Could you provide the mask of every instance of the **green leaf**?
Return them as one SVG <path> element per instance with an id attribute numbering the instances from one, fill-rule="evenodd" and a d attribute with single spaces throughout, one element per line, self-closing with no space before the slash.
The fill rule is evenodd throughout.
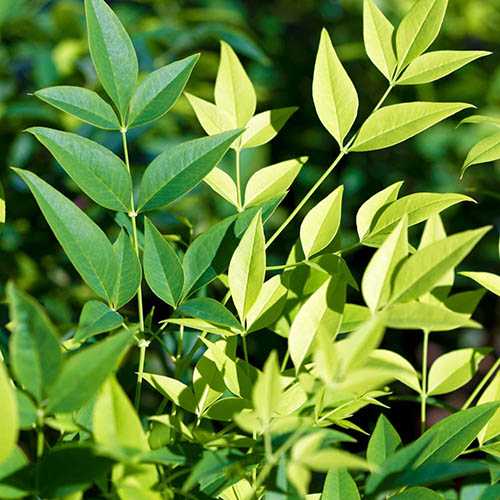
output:
<path id="1" fill-rule="evenodd" d="M 374 430 L 368 443 L 367 452 L 367 459 L 369 463 L 380 465 L 389 457 L 395 453 L 398 448 L 402 446 L 402 443 L 399 435 L 388 419 L 382 414 L 381 414 L 378 419 Z"/>
<path id="2" fill-rule="evenodd" d="M 87 22 L 90 53 L 98 76 L 105 90 L 115 103 L 123 120 L 136 86 L 138 74 L 138 66 L 137 57 L 131 40 L 120 21 L 109 6 L 102 0 L 85 0 L 85 9 Z"/>
<path id="3" fill-rule="evenodd" d="M 229 288 L 237 311 L 242 322 L 245 320 L 248 312 L 256 300 L 264 283 L 266 262 L 265 243 L 265 239 L 262 222 L 262 212 L 259 210 L 248 227 L 233 255 L 229 267 L 228 274 Z"/>
<path id="4" fill-rule="evenodd" d="M 497 437 L 500 433 L 500 410 L 497 410 L 485 426 L 481 430 L 478 435 L 478 441 L 481 446 L 490 439 Z M 500 398 L 500 372 L 497 372 L 493 379 L 489 383 L 477 402 L 477 405 L 482 405 L 489 402 L 498 401 Z"/>
<path id="5" fill-rule="evenodd" d="M 364 300 L 372 312 L 376 311 L 380 307 L 386 304 L 391 292 L 391 280 L 396 266 L 408 255 L 408 222 L 405 215 L 373 256 L 366 268 L 363 277 L 361 287 Z"/>
<path id="6" fill-rule="evenodd" d="M 6 218 L 5 197 L 4 189 L 1 183 L 0 184 L 0 232 L 1 232 L 4 226 Z"/>
<path id="7" fill-rule="evenodd" d="M 342 150 L 344 139 L 356 119 L 359 101 L 356 90 L 351 80 L 342 65 L 334 49 L 328 32 L 323 28 L 316 58 L 313 80 L 313 98 L 317 114 L 323 125 L 334 138 Z"/>
<path id="8" fill-rule="evenodd" d="M 257 147 L 267 143 L 275 137 L 288 120 L 298 109 L 297 107 L 289 107 L 266 111 L 253 116 L 248 123 L 244 132 L 241 138 L 241 149 Z"/>
<path id="9" fill-rule="evenodd" d="M 204 297 L 202 298 L 193 298 L 183 303 L 179 308 L 179 310 L 191 316 L 219 325 L 226 326 L 232 328 L 241 329 L 241 326 L 232 313 L 223 305 L 214 299 Z"/>
<path id="10" fill-rule="evenodd" d="M 0 426 L 2 430 L 0 434 L 0 464 L 4 463 L 14 451 L 17 442 L 19 431 L 19 422 L 17 404 L 16 398 L 11 381 L 3 361 L 0 359 L 0 399 L 2 406 L 2 410 L 0 413 Z"/>
<path id="11" fill-rule="evenodd" d="M 359 492 L 355 482 L 345 468 L 333 468 L 329 470 L 325 480 L 323 491 L 321 496 L 321 500 L 359 500 L 360 498 Z"/>
<path id="12" fill-rule="evenodd" d="M 460 263 L 490 228 L 487 227 L 455 234 L 444 239 L 435 242 L 418 251 L 401 264 L 395 276 L 391 299 L 391 303 L 396 302 L 407 302 L 418 297 L 427 292 L 450 270 Z"/>
<path id="13" fill-rule="evenodd" d="M 358 152 L 382 149 L 402 142 L 414 136 L 435 124 L 464 109 L 474 107 L 470 104 L 460 103 L 412 102 L 386 106 L 376 111 L 364 122 L 353 144 L 348 150 Z"/>
<path id="14" fill-rule="evenodd" d="M 152 291 L 161 299 L 173 307 L 175 307 L 179 300 L 183 289 L 184 277 L 182 265 L 176 253 L 170 244 L 161 234 L 147 218 L 145 218 L 145 233 L 144 264 L 144 270 L 145 278 Z"/>
<path id="15" fill-rule="evenodd" d="M 425 220 L 451 206 L 464 201 L 475 201 L 467 196 L 459 194 L 435 193 L 415 193 L 399 199 L 383 207 L 377 214 L 372 221 L 369 231 L 363 236 L 362 243 L 365 244 L 379 246 L 385 238 L 394 228 L 401 219 L 406 215 L 408 216 L 408 228 Z"/>
<path id="16" fill-rule="evenodd" d="M 468 123 L 488 123 L 493 125 L 497 127 L 500 127 L 500 118 L 482 115 L 472 115 L 462 120 L 457 126 L 457 127 L 463 124 Z"/>
<path id="17" fill-rule="evenodd" d="M 254 386 L 252 395 L 253 405 L 257 414 L 264 425 L 268 425 L 277 409 L 283 391 L 277 355 L 276 351 L 272 351 L 265 363 L 262 373 L 259 376 Z"/>
<path id="18" fill-rule="evenodd" d="M 479 364 L 490 350 L 483 348 L 476 349 L 470 348 L 465 348 L 448 352 L 442 355 L 434 361 L 429 371 L 427 394 L 432 395 L 436 395 L 448 393 L 453 391 L 464 385 L 471 380 L 477 371 Z"/>
<path id="19" fill-rule="evenodd" d="M 111 244 L 101 229 L 80 209 L 75 204 L 33 173 L 24 170 L 14 169 L 19 176 L 28 184 L 42 212 L 69 259 L 87 284 L 100 296 L 109 301 L 113 290 L 117 271 L 116 258 Z"/>
<path id="20" fill-rule="evenodd" d="M 79 187 L 93 200 L 108 209 L 127 212 L 131 210 L 132 188 L 132 182 L 126 166 L 121 159 L 99 144 L 77 135 L 42 127 L 35 127 L 28 130 L 48 149 L 63 168 Z"/>
<path id="21" fill-rule="evenodd" d="M 225 42 L 221 40 L 221 51 L 220 62 L 217 74 L 215 86 L 215 101 L 217 106 L 227 113 L 231 120 L 232 127 L 245 127 L 252 117 L 256 108 L 256 97 L 254 88 L 250 80 L 233 49 Z"/>
<path id="22" fill-rule="evenodd" d="M 30 476 L 28 466 L 29 462 L 24 453 L 19 446 L 15 446 L 13 451 L 5 461 L 1 461 L 0 466 L 0 492 L 1 498 L 8 499 L 13 499 L 29 497 L 32 486 L 32 477 Z"/>
<path id="23" fill-rule="evenodd" d="M 392 40 L 393 36 L 394 28 L 372 0 L 364 0 L 363 15 L 363 33 L 365 49 L 368 56 L 373 63 L 384 75 L 391 83 L 396 65 L 396 57 L 394 52 Z"/>
<path id="24" fill-rule="evenodd" d="M 311 295 L 302 306 L 293 321 L 289 335 L 288 342 L 291 358 L 297 371 L 299 370 L 309 352 L 315 337 L 320 331 L 325 331 L 326 335 L 333 340 L 338 332 L 340 328 L 345 301 L 346 287 L 345 279 L 340 275 L 334 275 L 323 283 L 320 288 Z"/>
<path id="25" fill-rule="evenodd" d="M 116 256 L 118 269 L 114 290 L 112 296 L 112 302 L 115 308 L 119 309 L 130 301 L 136 294 L 141 284 L 142 278 L 142 271 L 140 263 L 130 238 L 122 227 L 118 237 L 114 243 L 113 248 Z"/>
<path id="26" fill-rule="evenodd" d="M 430 46 L 437 36 L 440 30 L 447 7 L 448 0 L 418 0 L 402 20 L 396 32 L 395 39 L 396 49 L 398 64 L 398 69 L 402 69 L 409 63 L 425 51 Z"/>
<path id="27" fill-rule="evenodd" d="M 140 420 L 133 406 L 122 388 L 112 375 L 104 383 L 100 389 L 93 408 L 93 424 L 92 429 L 95 442 L 110 450 L 123 447 L 130 449 L 149 451 L 149 445 Z"/>
<path id="28" fill-rule="evenodd" d="M 225 397 L 212 404 L 204 414 L 205 417 L 215 420 L 224 421 L 232 421 L 234 415 L 242 411 L 251 407 L 248 401 L 237 397 Z"/>
<path id="29" fill-rule="evenodd" d="M 85 303 L 80 316 L 79 324 L 75 334 L 74 339 L 77 342 L 81 342 L 91 337 L 101 333 L 108 332 L 120 326 L 123 322 L 123 317 L 118 313 L 109 308 L 107 305 L 99 301 L 92 300 Z"/>
<path id="30" fill-rule="evenodd" d="M 356 217 L 356 225 L 359 239 L 362 240 L 370 228 L 373 219 L 377 216 L 384 206 L 396 200 L 403 182 L 404 181 L 399 181 L 380 191 L 365 201 L 358 211 Z"/>
<path id="31" fill-rule="evenodd" d="M 151 162 L 145 171 L 142 180 L 138 212 L 145 211 L 163 207 L 173 202 L 198 185 L 203 179 L 219 162 L 237 137 L 242 133 L 241 129 L 185 142 L 168 149 Z"/>
<path id="32" fill-rule="evenodd" d="M 407 330 L 412 330 L 446 331 L 455 329 L 469 324 L 470 314 L 461 314 L 450 310 L 443 305 L 423 302 L 411 301 L 400 304 L 393 304 L 387 310 L 387 326 L 391 328 Z"/>
<path id="33" fill-rule="evenodd" d="M 464 173 L 471 165 L 495 161 L 500 159 L 500 132 L 498 132 L 480 141 L 472 147 L 467 156 L 462 167 L 461 174 L 462 178 Z"/>
<path id="34" fill-rule="evenodd" d="M 40 90 L 34 93 L 38 98 L 67 113 L 81 120 L 99 128 L 111 130 L 120 130 L 120 124 L 112 107 L 106 102 L 95 92 L 84 88 L 72 86 L 56 86 Z"/>
<path id="35" fill-rule="evenodd" d="M 397 493 L 393 498 L 393 500 L 444 500 L 444 497 L 437 493 L 427 488 L 423 487 L 412 487 L 400 493 Z"/>
<path id="36" fill-rule="evenodd" d="M 381 349 L 376 349 L 369 354 L 366 366 L 380 369 L 391 373 L 395 379 L 416 391 L 417 392 L 421 392 L 419 379 L 415 368 L 402 356 L 392 351 Z"/>
<path id="37" fill-rule="evenodd" d="M 218 167 L 214 167 L 204 179 L 204 182 L 208 184 L 213 190 L 234 206 L 238 207 L 238 198 L 236 185 L 230 175 Z"/>
<path id="38" fill-rule="evenodd" d="M 186 410 L 192 413 L 197 413 L 197 403 L 194 394 L 190 388 L 178 380 L 165 376 L 148 373 L 144 373 L 142 377 L 158 391 L 166 397 L 167 397 L 177 405 Z"/>
<path id="39" fill-rule="evenodd" d="M 405 71 L 397 81 L 397 85 L 411 85 L 428 83 L 439 79 L 446 76 L 469 63 L 477 59 L 491 54 L 490 52 L 482 51 L 462 51 L 445 50 L 426 53 L 420 56 L 411 62 Z"/>
<path id="40" fill-rule="evenodd" d="M 174 62 L 147 75 L 139 84 L 130 102 L 130 109 L 127 121 L 127 128 L 131 128 L 143 125 L 156 120 L 168 112 L 182 93 L 194 67 L 199 58 L 199 54 L 195 54 L 179 61 Z"/>
<path id="41" fill-rule="evenodd" d="M 222 109 L 214 104 L 204 100 L 185 91 L 185 95 L 194 111 L 202 127 L 208 135 L 213 135 L 228 131 L 234 128 L 230 115 Z"/>
<path id="42" fill-rule="evenodd" d="M 58 333 L 45 311 L 34 299 L 15 287 L 12 282 L 8 282 L 6 289 L 10 316 L 12 323 L 12 334 L 9 345 L 13 374 L 20 385 L 35 397 L 36 401 L 41 401 L 48 393 L 59 374 L 61 367 L 61 350 Z"/>
<path id="43" fill-rule="evenodd" d="M 343 314 L 341 327 L 339 333 L 345 333 L 350 332 L 354 330 L 358 327 L 366 320 L 372 315 L 368 307 L 362 306 L 356 304 L 352 304 L 346 303 L 344 309 L 344 314 Z"/>
<path id="44" fill-rule="evenodd" d="M 306 259 L 324 249 L 333 240 L 337 233 L 340 226 L 342 201 L 343 186 L 340 186 L 308 212 L 301 225 L 300 230 L 300 239 L 303 251 Z"/>
<path id="45" fill-rule="evenodd" d="M 118 361 L 129 345 L 134 335 L 134 330 L 125 330 L 102 341 L 96 343 L 74 354 L 66 361 L 56 382 L 52 387 L 48 399 L 47 410 L 56 413 L 70 412 L 81 408 L 95 393 L 113 371 Z"/>
<path id="46" fill-rule="evenodd" d="M 19 427 L 24 430 L 32 430 L 37 421 L 37 409 L 33 400 L 33 399 L 24 392 L 17 388 L 15 392 L 16 396 L 19 420 Z"/>
<path id="47" fill-rule="evenodd" d="M 244 203 L 245 207 L 259 204 L 269 200 L 279 195 L 286 193 L 303 166 L 307 161 L 309 157 L 299 157 L 301 158 L 284 161 L 261 169 L 254 173 L 246 185 Z"/>
<path id="48" fill-rule="evenodd" d="M 485 288 L 500 297 L 500 276 L 496 275 L 492 273 L 484 272 L 461 272 L 460 274 L 467 277 L 471 278 Z"/>

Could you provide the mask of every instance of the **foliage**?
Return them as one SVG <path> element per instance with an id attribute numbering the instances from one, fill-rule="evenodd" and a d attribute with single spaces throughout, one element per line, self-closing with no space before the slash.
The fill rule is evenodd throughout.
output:
<path id="1" fill-rule="evenodd" d="M 54 86 L 36 92 L 37 98 L 97 128 L 112 130 L 122 140 L 123 160 L 98 142 L 44 126 L 27 130 L 46 147 L 80 190 L 100 206 L 113 212 L 119 230 L 115 242 L 85 211 L 40 176 L 26 169 L 14 169 L 30 190 L 67 257 L 91 291 L 75 328 L 56 325 L 42 305 L 11 281 L 6 288 L 10 320 L 9 352 L 0 362 L 0 394 L 2 405 L 0 445 L 0 497 L 5 498 L 105 498 L 126 500 L 171 498 L 274 499 L 430 499 L 457 498 L 452 480 L 470 476 L 488 496 L 497 494 L 500 423 L 499 376 L 492 377 L 500 359 L 477 385 L 464 405 L 436 424 L 427 427 L 427 406 L 445 404 L 437 396 L 452 393 L 472 380 L 489 349 L 468 347 L 444 353 L 428 367 L 429 336 L 434 332 L 482 327 L 471 317 L 484 291 L 452 292 L 456 269 L 491 227 L 487 226 L 446 235 L 440 213 L 450 207 L 475 200 L 462 194 L 417 192 L 400 197 L 401 181 L 373 194 L 356 212 L 357 243 L 346 246 L 342 241 L 343 186 L 337 187 L 304 215 L 285 264 L 268 266 L 268 248 L 283 233 L 338 164 L 353 153 L 384 149 L 404 141 L 472 105 L 459 102 L 406 102 L 383 106 L 396 86 L 424 83 L 438 79 L 487 54 L 483 51 L 426 51 L 438 35 L 446 10 L 447 0 L 418 0 L 395 28 L 371 0 L 364 1 L 364 41 L 367 55 L 389 82 L 386 93 L 356 130 L 359 96 L 326 30 L 322 30 L 313 76 L 313 99 L 319 119 L 340 148 L 337 157 L 277 229 L 269 231 L 268 220 L 283 201 L 308 158 L 302 156 L 260 169 L 245 183 L 241 175 L 240 153 L 271 142 L 297 108 L 287 107 L 256 113 L 257 92 L 231 45 L 223 41 L 213 103 L 191 94 L 187 98 L 207 135 L 169 147 L 150 162 L 138 184 L 129 157 L 129 138 L 136 128 L 162 118 L 180 97 L 199 56 L 189 56 L 139 78 L 135 48 L 120 20 L 103 0 L 85 0 L 90 55 L 108 100 L 92 90 L 70 86 Z M 232 213 L 193 238 L 180 233 L 161 234 L 155 219 L 203 182 L 232 206 Z M 406 397 L 399 384 L 420 404 L 421 436 L 409 443 L 381 411 L 389 398 Z M 382 348 L 387 329 L 423 331 L 423 362 L 420 370 L 394 349 Z M 287 345 L 283 359 L 272 349 L 263 363 L 250 363 L 247 342 L 249 335 Z M 463 167 L 499 158 L 495 134 L 473 147 Z M 373 253 L 359 284 L 350 270 L 350 255 L 363 247 Z M 357 413 L 367 408 L 380 414 L 366 446 L 361 443 L 367 432 Z M 465 274 L 499 295 L 499 276 L 483 272 Z M 144 308 L 143 291 L 154 293 L 162 315 Z M 234 157 L 233 176 L 217 165 L 230 154 Z M 155 402 L 152 414 L 142 403 L 146 396 Z M 425 223 L 419 239 L 409 228 Z M 496 120 L 473 115 L 468 122 Z M 130 310 L 130 301 L 137 301 L 137 318 Z M 129 365 L 138 350 L 138 370 Z M 127 394 L 135 387 L 134 405 Z"/>

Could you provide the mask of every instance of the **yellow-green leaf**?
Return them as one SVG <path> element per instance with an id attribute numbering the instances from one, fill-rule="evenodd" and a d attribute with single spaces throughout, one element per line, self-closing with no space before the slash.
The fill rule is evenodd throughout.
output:
<path id="1" fill-rule="evenodd" d="M 212 103 L 202 99 L 189 93 L 185 92 L 185 95 L 193 109 L 202 127 L 208 135 L 215 135 L 232 129 L 233 127 L 231 118 L 229 114 L 221 108 Z"/>
<path id="2" fill-rule="evenodd" d="M 485 288 L 500 297 L 500 276 L 496 275 L 492 273 L 484 272 L 461 272 L 460 274 L 467 277 L 471 278 Z"/>
<path id="3" fill-rule="evenodd" d="M 212 189 L 235 207 L 238 205 L 237 196 L 237 190 L 236 185 L 230 175 L 218 167 L 214 167 L 203 180 L 212 188 Z"/>
<path id="4" fill-rule="evenodd" d="M 480 141 L 472 147 L 467 156 L 462 167 L 461 176 L 462 178 L 466 169 L 475 164 L 490 162 L 500 159 L 500 132 L 498 132 Z"/>
<path id="5" fill-rule="evenodd" d="M 0 359 L 0 405 L 2 409 L 0 412 L 0 464 L 7 460 L 13 451 L 16 445 L 19 431 L 19 423 L 17 403 L 13 385 L 8 375 L 4 362 Z"/>

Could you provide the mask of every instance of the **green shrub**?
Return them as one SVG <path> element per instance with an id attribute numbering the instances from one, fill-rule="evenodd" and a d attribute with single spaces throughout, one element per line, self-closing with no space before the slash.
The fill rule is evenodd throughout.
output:
<path id="1" fill-rule="evenodd" d="M 114 243 L 77 205 L 29 170 L 15 170 L 27 184 L 66 255 L 96 297 L 83 306 L 78 327 L 63 336 L 39 303 L 11 282 L 7 286 L 11 333 L 8 355 L 0 368 L 0 497 L 143 499 L 175 498 L 236 500 L 302 498 L 330 500 L 380 499 L 423 500 L 458 498 L 452 480 L 472 475 L 485 498 L 498 498 L 500 430 L 499 375 L 493 377 L 498 361 L 476 387 L 462 408 L 426 430 L 427 405 L 443 406 L 439 398 L 469 383 L 489 349 L 464 348 L 443 354 L 427 369 L 430 332 L 482 327 L 470 317 L 485 290 L 453 293 L 455 270 L 490 227 L 447 235 L 439 214 L 448 207 L 473 200 L 462 194 L 415 193 L 400 197 L 401 181 L 368 198 L 355 215 L 359 242 L 344 248 L 341 239 L 342 185 L 306 213 L 297 239 L 284 265 L 266 266 L 266 250 L 295 218 L 326 177 L 346 155 L 390 147 L 471 106 L 463 103 L 413 102 L 382 106 L 393 87 L 433 81 L 488 53 L 475 51 L 426 51 L 437 36 L 447 7 L 447 0 L 418 0 L 396 30 L 371 0 L 365 0 L 364 36 L 367 55 L 388 80 L 388 90 L 357 131 L 352 130 L 358 111 L 358 93 L 335 52 L 326 29 L 322 33 L 313 76 L 313 98 L 320 121 L 340 146 L 338 156 L 276 231 L 266 235 L 265 225 L 281 202 L 308 158 L 289 159 L 257 171 L 243 187 L 238 163 L 241 150 L 265 144 L 274 138 L 297 108 L 274 109 L 256 114 L 256 92 L 233 49 L 223 42 L 213 104 L 192 95 L 186 95 L 208 136 L 171 147 L 152 161 L 143 174 L 138 194 L 132 181 L 127 142 L 129 130 L 162 118 L 180 97 L 199 56 L 191 56 L 153 72 L 139 82 L 136 52 L 122 24 L 103 0 L 85 0 L 90 50 L 98 77 L 112 104 L 93 91 L 76 87 L 51 87 L 35 93 L 40 99 L 96 127 L 115 131 L 123 138 L 123 160 L 99 144 L 79 136 L 43 127 L 29 129 L 87 196 L 116 215 L 120 231 Z M 187 242 L 178 234 L 162 235 L 154 225 L 155 212 L 169 206 L 204 181 L 233 207 L 233 214 Z M 359 442 L 366 430 L 355 414 L 365 407 L 386 408 L 393 381 L 404 385 L 420 406 L 422 436 L 407 445 L 382 412 L 365 448 Z M 423 331 L 422 374 L 399 353 L 381 347 L 386 329 Z M 274 349 L 259 367 L 248 360 L 247 336 L 251 334 L 264 343 L 274 334 L 287 349 L 280 362 Z M 463 166 L 494 160 L 499 156 L 497 134 L 474 147 Z M 359 286 L 348 268 L 349 255 L 364 246 L 374 249 Z M 143 310 L 141 283 L 144 279 L 168 318 Z M 464 273 L 499 295 L 498 277 L 488 273 Z M 231 148 L 235 158 L 233 175 L 216 166 Z M 134 404 L 128 399 L 134 356 L 139 351 Z M 408 229 L 424 221 L 425 225 L 417 245 Z M 140 403 L 146 392 L 157 408 L 150 415 Z M 123 306 L 137 300 L 137 319 Z M 365 305 L 357 304 L 353 292 L 360 292 Z M 465 485 L 459 498 L 473 498 Z M 227 294 L 217 301 L 221 287 Z"/>

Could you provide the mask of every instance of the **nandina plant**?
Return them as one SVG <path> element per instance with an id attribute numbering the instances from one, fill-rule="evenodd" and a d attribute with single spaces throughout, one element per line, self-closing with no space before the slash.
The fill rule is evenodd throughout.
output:
<path id="1" fill-rule="evenodd" d="M 85 0 L 89 47 L 96 72 L 109 101 L 89 89 L 61 86 L 36 91 L 36 97 L 87 123 L 122 135 L 121 157 L 97 143 L 77 135 L 43 127 L 29 129 L 91 200 L 117 214 L 118 231 L 114 243 L 85 212 L 32 171 L 14 169 L 28 186 L 65 254 L 96 297 L 85 304 L 72 331 L 61 331 L 37 301 L 11 282 L 5 287 L 11 318 L 9 349 L 0 365 L 0 498 L 155 500 L 165 498 L 244 500 L 318 499 L 329 500 L 383 499 L 424 500 L 477 498 L 499 498 L 500 375 L 491 379 L 498 362 L 479 383 L 461 409 L 427 429 L 427 407 L 470 381 L 489 348 L 464 348 L 443 354 L 427 369 L 428 342 L 433 332 L 482 327 L 471 317 L 485 290 L 453 292 L 455 269 L 490 228 L 486 227 L 448 235 L 439 214 L 449 207 L 473 200 L 463 194 L 417 193 L 400 196 L 402 181 L 391 185 L 364 202 L 355 216 L 359 242 L 344 248 L 341 239 L 342 185 L 304 214 L 301 210 L 324 180 L 346 155 L 390 147 L 471 106 L 463 103 L 411 102 L 383 106 L 388 94 L 401 85 L 416 85 L 440 79 L 486 53 L 475 51 L 427 51 L 441 28 L 447 0 L 418 0 L 395 29 L 372 0 L 364 1 L 364 43 L 369 58 L 388 80 L 387 90 L 371 113 L 356 130 L 358 99 L 356 89 L 336 54 L 327 30 L 322 30 L 311 90 L 319 119 L 339 146 L 338 156 L 274 233 L 265 226 L 308 160 L 304 156 L 261 168 L 243 186 L 239 157 L 242 149 L 258 147 L 272 140 L 297 108 L 293 107 L 256 112 L 256 92 L 234 50 L 223 41 L 215 89 L 215 104 L 186 93 L 206 136 L 167 149 L 147 166 L 139 186 L 133 186 L 128 149 L 128 131 L 162 118 L 180 97 L 199 56 L 193 55 L 139 78 L 135 48 L 119 20 L 103 0 Z M 233 213 L 188 242 L 179 235 L 163 235 L 155 226 L 155 212 L 165 210 L 203 181 L 233 206 Z M 396 381 L 414 393 L 415 412 L 420 415 L 422 435 L 412 443 L 392 426 L 389 395 L 398 398 Z M 387 328 L 422 331 L 423 363 L 417 368 L 394 350 L 379 348 Z M 266 251 L 297 216 L 303 217 L 298 236 L 282 265 L 266 266 Z M 258 336 L 263 346 L 271 335 L 284 345 L 286 353 L 280 360 L 275 350 L 255 366 L 248 361 L 247 336 Z M 359 284 L 349 270 L 349 258 L 361 246 L 374 249 Z M 169 314 L 161 318 L 144 308 L 142 292 L 146 285 Z M 477 145 L 464 165 L 492 160 L 491 147 Z M 381 410 L 376 425 L 352 417 L 366 406 Z M 498 294 L 498 277 L 470 271 L 470 276 Z M 127 394 L 119 380 L 127 374 L 136 378 L 135 394 Z M 235 160 L 231 173 L 216 166 L 227 153 Z M 145 362 L 152 355 L 164 363 L 147 372 Z M 158 403 L 155 408 L 142 404 L 145 391 Z M 367 431 L 371 434 L 366 449 L 356 443 Z M 418 239 L 408 228 L 426 222 Z M 346 302 L 348 286 L 360 299 Z M 462 479 L 474 478 L 474 492 Z M 129 315 L 131 302 L 138 312 Z"/>

